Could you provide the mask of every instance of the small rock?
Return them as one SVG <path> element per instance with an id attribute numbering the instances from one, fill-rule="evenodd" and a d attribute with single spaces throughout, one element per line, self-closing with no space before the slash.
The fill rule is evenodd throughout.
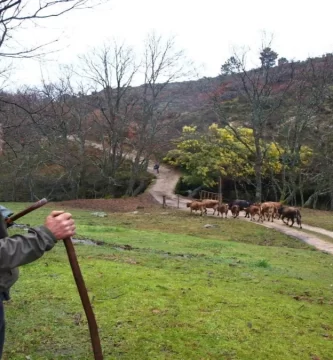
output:
<path id="1" fill-rule="evenodd" d="M 133 211 L 132 214 L 138 214 L 140 212 L 136 211 Z"/>
<path id="2" fill-rule="evenodd" d="M 72 238 L 72 243 L 75 244 L 81 244 L 88 245 L 97 246 L 97 243 L 94 242 L 90 240 L 82 239 L 78 239 Z"/>
<path id="3" fill-rule="evenodd" d="M 166 212 L 162 212 L 161 215 L 168 215 L 170 213 Z"/>
<path id="4" fill-rule="evenodd" d="M 203 226 L 205 227 L 203 228 L 211 228 L 218 227 L 218 226 L 214 224 L 215 225 L 211 224 L 207 224 Z"/>
<path id="5" fill-rule="evenodd" d="M 108 215 L 104 212 L 92 212 L 91 215 L 99 217 L 105 217 Z"/>

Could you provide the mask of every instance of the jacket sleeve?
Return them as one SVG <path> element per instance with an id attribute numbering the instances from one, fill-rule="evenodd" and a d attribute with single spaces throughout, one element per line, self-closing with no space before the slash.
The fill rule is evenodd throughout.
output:
<path id="1" fill-rule="evenodd" d="M 53 234 L 47 227 L 43 226 L 31 228 L 29 229 L 28 234 L 20 235 L 16 235 L 8 237 L 6 225 L 1 216 L 0 217 L 0 270 L 10 270 L 14 268 L 34 261 L 41 257 L 44 253 L 44 252 L 52 249 L 57 241 Z"/>

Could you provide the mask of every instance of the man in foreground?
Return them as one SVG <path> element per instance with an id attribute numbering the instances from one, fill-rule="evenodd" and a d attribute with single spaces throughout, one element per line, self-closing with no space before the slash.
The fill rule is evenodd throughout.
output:
<path id="1" fill-rule="evenodd" d="M 7 226 L 0 211 L 0 358 L 1 360 L 5 336 L 5 322 L 3 301 L 9 299 L 9 291 L 11 287 L 18 279 L 18 267 L 32 262 L 38 259 L 47 251 L 51 250 L 55 245 L 58 240 L 73 236 L 75 233 L 75 224 L 71 214 L 63 211 L 52 211 L 46 218 L 43 226 L 30 228 L 27 234 L 8 237 Z"/>

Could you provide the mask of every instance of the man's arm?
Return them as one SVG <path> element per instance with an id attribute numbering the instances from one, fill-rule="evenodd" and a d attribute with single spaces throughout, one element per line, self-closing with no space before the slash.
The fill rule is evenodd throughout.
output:
<path id="1" fill-rule="evenodd" d="M 45 226 L 30 228 L 27 235 L 16 235 L 9 237 L 7 231 L 6 225 L 0 213 L 0 270 L 9 270 L 14 268 L 34 261 L 41 257 L 45 252 L 53 248 L 57 240 L 73 236 L 75 233 L 75 225 L 71 214 L 60 211 L 53 211 L 45 220 Z"/>
<path id="2" fill-rule="evenodd" d="M 22 265 L 27 264 L 36 260 L 42 256 L 44 252 L 52 249 L 56 243 L 57 239 L 55 237 L 45 226 L 30 228 L 28 234 L 22 235 L 15 235 L 11 237 L 7 237 L 0 239 L 0 270 L 9 270 Z"/>

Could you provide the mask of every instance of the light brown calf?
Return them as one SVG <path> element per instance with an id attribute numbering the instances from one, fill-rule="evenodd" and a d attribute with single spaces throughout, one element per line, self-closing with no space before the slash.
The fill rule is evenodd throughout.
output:
<path id="1" fill-rule="evenodd" d="M 207 208 L 209 208 L 214 209 L 217 204 L 218 206 L 219 201 L 217 200 L 211 200 L 205 199 L 207 200 L 203 200 L 202 203 L 205 204 L 205 212 L 207 215 Z M 214 212 L 215 214 L 215 209 Z"/>
<path id="2" fill-rule="evenodd" d="M 217 215 L 219 216 L 221 212 L 222 219 L 223 218 L 223 214 L 225 214 L 225 218 L 227 218 L 227 216 L 229 208 L 228 204 L 220 204 L 222 205 L 217 204 L 216 206 L 215 204 L 214 211 L 213 215 L 214 215 L 216 210 L 217 210 Z"/>
<path id="3" fill-rule="evenodd" d="M 187 203 L 187 205 L 186 206 L 190 208 L 190 212 L 192 215 L 192 211 L 200 211 L 202 216 L 206 209 L 205 204 L 200 202 L 194 201 L 193 202 Z"/>
<path id="4" fill-rule="evenodd" d="M 273 222 L 274 217 L 278 212 L 274 202 L 265 202 L 263 203 L 262 203 L 260 207 L 262 220 L 265 220 L 265 215 L 267 218 L 267 220 Z"/>
<path id="5" fill-rule="evenodd" d="M 282 207 L 283 206 L 282 203 L 278 202 L 266 202 L 262 204 L 270 204 L 270 205 L 275 207 L 274 217 L 278 219 L 280 218 L 280 213 L 279 215 L 278 209 Z"/>
<path id="6" fill-rule="evenodd" d="M 258 221 L 257 219 L 258 223 L 261 219 L 262 221 L 261 211 L 260 206 L 254 205 L 252 205 L 248 208 L 247 208 L 250 215 L 251 221 L 254 221 L 255 219 L 255 215 L 258 215 Z"/>

